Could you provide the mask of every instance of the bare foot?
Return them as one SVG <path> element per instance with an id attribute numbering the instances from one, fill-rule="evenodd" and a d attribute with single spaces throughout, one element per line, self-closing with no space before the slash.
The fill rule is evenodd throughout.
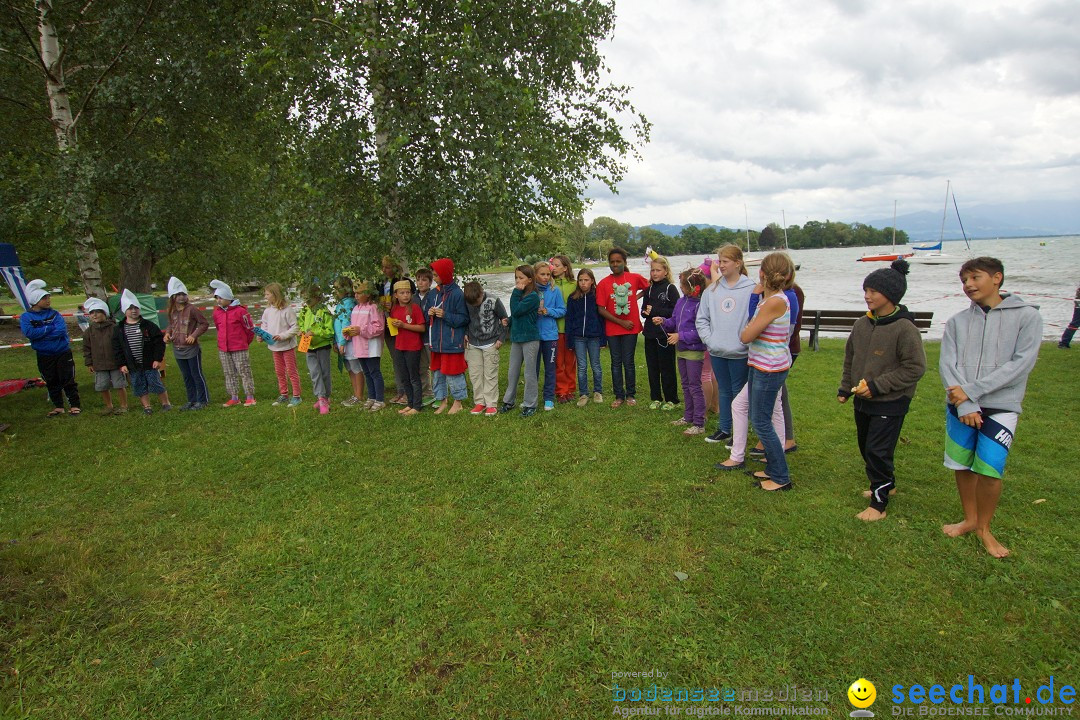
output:
<path id="1" fill-rule="evenodd" d="M 407 407 L 398 410 L 398 413 L 403 415 L 408 413 L 406 412 L 412 408 Z"/>
<path id="2" fill-rule="evenodd" d="M 988 530 L 982 531 L 977 529 L 976 533 L 987 551 L 992 557 L 999 558 L 1004 558 L 1009 556 L 1010 552 L 1006 547 L 1000 544 Z"/>
<path id="3" fill-rule="evenodd" d="M 409 407 L 399 412 L 405 416 L 410 416 L 419 414 L 419 411 L 413 408 Z"/>
<path id="4" fill-rule="evenodd" d="M 444 402 L 438 406 L 434 412 L 434 414 L 439 415 L 437 414 L 442 414 L 446 408 L 446 403 Z"/>
<path id="5" fill-rule="evenodd" d="M 872 496 L 872 492 L 869 490 L 862 491 L 862 496 L 868 499 Z M 896 495 L 897 490 L 894 488 L 889 491 L 889 497 Z"/>
<path id="6" fill-rule="evenodd" d="M 883 511 L 879 511 L 871 507 L 869 507 L 855 516 L 856 518 L 867 522 L 871 522 L 881 520 L 887 518 L 887 513 Z"/>
<path id="7" fill-rule="evenodd" d="M 943 533 L 949 537 L 959 537 L 975 530 L 976 528 L 975 524 L 965 520 L 961 522 L 952 524 L 947 524 L 942 527 Z"/>
<path id="8" fill-rule="evenodd" d="M 455 401 L 449 410 L 447 414 L 449 415 L 456 414 L 462 411 L 463 407 L 459 401 Z"/>

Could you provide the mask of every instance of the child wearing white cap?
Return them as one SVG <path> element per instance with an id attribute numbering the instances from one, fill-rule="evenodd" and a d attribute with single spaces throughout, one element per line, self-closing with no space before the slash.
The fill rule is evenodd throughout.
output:
<path id="1" fill-rule="evenodd" d="M 164 333 L 164 342 L 173 345 L 174 356 L 184 381 L 187 398 L 187 403 L 179 408 L 180 411 L 204 409 L 209 401 L 208 388 L 202 368 L 202 355 L 199 337 L 209 328 L 209 323 L 201 310 L 190 303 L 186 286 L 177 277 L 170 277 L 168 284 L 169 299 L 167 309 L 169 324 Z"/>
<path id="2" fill-rule="evenodd" d="M 80 398 L 75 375 L 75 366 L 64 318 L 56 311 L 51 308 L 51 298 L 44 280 L 36 279 L 26 284 L 26 296 L 30 306 L 20 317 L 21 332 L 28 338 L 37 356 L 37 366 L 48 391 L 49 398 L 55 407 L 46 416 L 53 417 L 64 414 L 64 394 L 67 398 L 71 415 L 76 416 L 80 414 Z"/>
<path id="3" fill-rule="evenodd" d="M 117 326 L 113 335 L 113 352 L 122 372 L 129 377 L 135 396 L 139 398 L 145 415 L 151 415 L 152 411 L 148 395 L 151 391 L 159 396 L 162 411 L 168 411 L 172 409 L 166 388 L 162 382 L 159 370 L 165 355 L 165 345 L 162 333 L 155 323 L 142 318 L 138 298 L 129 290 L 125 289 L 121 296 L 121 306 L 126 320 Z"/>
<path id="4" fill-rule="evenodd" d="M 210 286 L 214 291 L 216 305 L 213 315 L 217 333 L 219 356 L 224 373 L 226 389 L 231 397 L 222 406 L 231 407 L 241 404 L 238 397 L 239 384 L 242 382 L 246 397 L 243 406 L 255 406 L 254 385 L 248 349 L 255 336 L 253 322 L 246 308 L 235 298 L 230 286 L 217 279 L 211 281 Z"/>
<path id="5" fill-rule="evenodd" d="M 104 402 L 104 408 L 99 414 L 103 416 L 124 414 L 129 410 L 126 389 L 127 382 L 114 355 L 112 342 L 116 324 L 110 316 L 108 306 L 105 301 L 95 297 L 90 297 L 82 304 L 92 321 L 83 333 L 83 354 L 85 366 L 94 377 L 94 389 L 101 394 Z M 114 407 L 112 391 L 117 393 L 119 407 Z"/>

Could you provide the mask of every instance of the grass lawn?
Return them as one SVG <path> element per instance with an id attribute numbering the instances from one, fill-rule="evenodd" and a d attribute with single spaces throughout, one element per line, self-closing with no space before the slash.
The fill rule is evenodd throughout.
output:
<path id="1" fill-rule="evenodd" d="M 563 406 L 532 418 L 373 414 L 335 406 L 330 416 L 270 406 L 277 389 L 266 348 L 252 348 L 259 407 L 98 419 L 100 400 L 83 372 L 84 416 L 47 420 L 43 389 L 10 396 L 0 401 L 0 420 L 13 426 L 0 445 L 0 714 L 14 718 L 587 718 L 612 716 L 613 673 L 660 670 L 664 680 L 618 679 L 619 687 L 811 688 L 827 691 L 833 715 L 850 712 L 845 690 L 859 676 L 877 684 L 877 716 L 888 715 L 893 684 L 1010 683 L 1018 677 L 1028 693 L 1054 676 L 1057 686 L 1079 682 L 1077 493 L 1076 354 L 1045 345 L 1029 386 L 994 531 L 1014 556 L 991 560 L 973 536 L 948 540 L 939 527 L 961 517 L 952 476 L 942 465 L 943 411 L 935 343 L 927 346 L 930 367 L 906 422 L 897 458 L 899 491 L 882 523 L 857 522 L 865 484 L 849 406 L 835 403 L 843 343 L 834 339 L 801 356 L 789 381 L 800 449 L 791 457 L 794 492 L 768 494 L 749 488 L 749 478 L 710 470 L 726 451 L 667 425 L 677 415 L 633 408 Z M 0 351 L 0 378 L 36 376 L 31 350 Z M 222 379 L 211 336 L 204 344 L 210 391 L 221 401 Z M 168 387 L 179 406 L 184 390 L 170 353 Z M 639 344 L 638 399 L 649 396 Z M 348 384 L 334 372 L 336 401 Z"/>

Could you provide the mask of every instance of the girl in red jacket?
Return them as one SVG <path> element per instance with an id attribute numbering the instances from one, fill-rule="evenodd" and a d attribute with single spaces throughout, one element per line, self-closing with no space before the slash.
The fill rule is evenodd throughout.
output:
<path id="1" fill-rule="evenodd" d="M 222 406 L 229 407 L 239 405 L 238 392 L 238 380 L 242 381 L 246 397 L 243 406 L 255 406 L 254 385 L 249 358 L 248 349 L 254 338 L 254 324 L 246 308 L 236 299 L 230 287 L 222 281 L 214 279 L 210 284 L 214 291 L 216 306 L 213 313 L 214 322 L 216 326 L 219 355 L 224 374 L 226 389 L 231 398 Z"/>

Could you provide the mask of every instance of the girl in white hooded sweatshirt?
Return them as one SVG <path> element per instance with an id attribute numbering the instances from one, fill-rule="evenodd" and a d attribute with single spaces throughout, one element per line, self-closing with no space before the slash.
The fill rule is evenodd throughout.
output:
<path id="1" fill-rule="evenodd" d="M 702 295 L 697 315 L 696 326 L 700 338 L 706 345 L 719 393 L 718 429 L 715 433 L 706 437 L 706 442 L 724 442 L 732 437 L 732 422 L 731 403 L 746 383 L 748 376 L 748 346 L 740 341 L 740 334 L 747 324 L 750 298 L 755 284 L 747 275 L 741 250 L 736 245 L 726 245 L 717 250 L 718 260 L 711 263 L 712 282 Z"/>

